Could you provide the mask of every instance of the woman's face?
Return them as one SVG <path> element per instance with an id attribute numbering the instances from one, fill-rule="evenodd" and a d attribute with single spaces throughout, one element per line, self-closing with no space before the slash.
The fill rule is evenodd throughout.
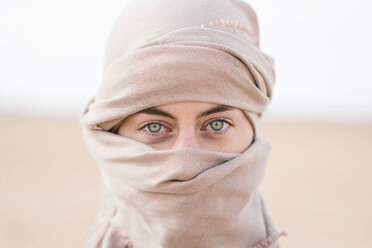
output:
<path id="1" fill-rule="evenodd" d="M 180 102 L 162 105 L 146 109 L 129 116 L 122 123 L 118 130 L 118 135 L 129 137 L 149 145 L 155 149 L 161 150 L 191 147 L 222 152 L 241 153 L 250 146 L 253 138 L 253 129 L 249 121 L 244 114 L 242 110 L 228 106 L 220 105 L 205 102 L 190 101 L 186 102 Z"/>

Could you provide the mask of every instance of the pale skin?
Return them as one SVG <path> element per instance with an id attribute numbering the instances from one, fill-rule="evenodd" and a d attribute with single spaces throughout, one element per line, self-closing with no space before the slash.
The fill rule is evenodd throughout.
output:
<path id="1" fill-rule="evenodd" d="M 120 126 L 117 132 L 119 135 L 129 137 L 144 143 L 158 150 L 165 150 L 190 147 L 222 152 L 241 153 L 249 147 L 253 140 L 254 134 L 252 126 L 250 122 L 241 109 L 236 108 L 224 105 L 224 106 L 212 103 L 195 101 L 188 101 L 186 102 L 179 102 L 161 105 L 128 116 Z M 213 109 L 215 111 L 208 111 Z"/>

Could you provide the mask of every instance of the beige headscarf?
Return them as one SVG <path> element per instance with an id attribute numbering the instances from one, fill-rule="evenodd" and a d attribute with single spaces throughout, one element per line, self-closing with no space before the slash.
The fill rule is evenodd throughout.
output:
<path id="1" fill-rule="evenodd" d="M 201 247 L 205 248 L 228 247 L 240 248 L 279 247 L 277 239 L 286 234 L 275 226 L 258 188 L 264 177 L 266 164 L 270 149 L 270 142 L 257 134 L 257 120 L 265 110 L 270 101 L 275 78 L 273 59 L 260 50 L 257 19 L 255 13 L 248 4 L 240 0 L 134 0 L 126 7 L 115 23 L 107 44 L 103 79 L 97 92 L 87 104 L 80 116 L 85 141 L 90 152 L 99 163 L 103 181 L 108 191 L 107 197 L 86 247 L 178 248 Z M 181 101 L 200 101 L 228 105 L 242 109 L 253 125 L 255 132 L 254 142 L 242 153 L 226 153 L 193 148 L 157 150 L 148 145 L 130 138 L 118 135 L 113 131 L 124 118 L 146 108 Z"/>

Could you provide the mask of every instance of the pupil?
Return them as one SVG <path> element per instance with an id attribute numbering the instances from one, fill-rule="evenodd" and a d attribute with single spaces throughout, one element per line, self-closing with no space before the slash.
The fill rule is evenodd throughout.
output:
<path id="1" fill-rule="evenodd" d="M 222 130 L 221 129 L 223 126 L 223 121 L 219 120 L 215 121 L 214 120 L 211 124 L 212 129 L 216 131 Z"/>

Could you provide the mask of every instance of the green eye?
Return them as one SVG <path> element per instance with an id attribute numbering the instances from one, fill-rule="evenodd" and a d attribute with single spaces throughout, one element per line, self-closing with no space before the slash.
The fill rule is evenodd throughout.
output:
<path id="1" fill-rule="evenodd" d="M 155 133 L 159 132 L 161 128 L 161 124 L 157 123 L 151 123 L 147 125 L 150 132 L 154 132 Z"/>
<path id="2" fill-rule="evenodd" d="M 220 131 L 222 129 L 224 125 L 224 121 L 222 120 L 214 120 L 216 121 L 212 121 L 210 124 L 211 128 L 215 131 Z"/>

